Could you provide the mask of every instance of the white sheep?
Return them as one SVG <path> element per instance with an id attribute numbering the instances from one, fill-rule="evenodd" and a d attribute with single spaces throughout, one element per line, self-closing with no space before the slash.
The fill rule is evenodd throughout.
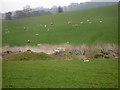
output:
<path id="1" fill-rule="evenodd" d="M 83 24 L 83 22 L 79 22 L 82 24 Z"/>
<path id="2" fill-rule="evenodd" d="M 40 34 L 36 33 L 35 35 L 38 36 Z"/>
<path id="3" fill-rule="evenodd" d="M 69 21 L 68 20 L 68 24 L 71 24 L 73 22 Z"/>
<path id="4" fill-rule="evenodd" d="M 55 53 L 59 53 L 61 51 L 59 50 L 57 48 L 53 50 L 54 52 Z"/>
<path id="5" fill-rule="evenodd" d="M 24 30 L 26 29 L 25 25 L 24 28 L 23 26 Z"/>
<path id="6" fill-rule="evenodd" d="M 83 61 L 85 62 L 89 62 L 89 60 L 87 59 L 85 60 Z"/>
<path id="7" fill-rule="evenodd" d="M 37 46 L 40 46 L 42 44 L 37 44 Z"/>
<path id="8" fill-rule="evenodd" d="M 56 49 L 60 50 L 58 51 L 65 51 L 65 48 L 60 47 Z"/>
<path id="9" fill-rule="evenodd" d="M 69 44 L 68 40 L 67 43 L 68 44 Z"/>
<path id="10" fill-rule="evenodd" d="M 65 51 L 65 48 L 60 47 L 58 48 L 57 48 L 53 50 L 54 52 L 55 53 L 59 53 L 61 51 Z"/>
<path id="11" fill-rule="evenodd" d="M 89 22 L 91 20 L 86 20 Z"/>
<path id="12" fill-rule="evenodd" d="M 29 43 L 32 41 L 28 40 L 26 41 Z"/>
<path id="13" fill-rule="evenodd" d="M 47 27 L 47 25 L 44 25 L 44 27 Z"/>
<path id="14" fill-rule="evenodd" d="M 24 30 L 28 30 L 29 28 L 24 26 L 24 28 L 23 26 Z"/>
<path id="15" fill-rule="evenodd" d="M 51 25 L 53 25 L 53 22 L 51 22 Z"/>
<path id="16" fill-rule="evenodd" d="M 102 21 L 99 22 L 102 23 Z"/>

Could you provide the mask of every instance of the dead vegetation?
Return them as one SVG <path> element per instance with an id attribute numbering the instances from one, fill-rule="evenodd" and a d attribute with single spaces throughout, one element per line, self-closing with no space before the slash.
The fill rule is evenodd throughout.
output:
<path id="1" fill-rule="evenodd" d="M 13 53 L 16 54 L 23 52 L 33 52 L 38 53 L 43 52 L 50 55 L 55 58 L 58 59 L 58 58 L 61 59 L 71 60 L 72 59 L 77 59 L 84 60 L 98 58 L 118 58 L 118 57 L 120 53 L 118 49 L 119 49 L 117 45 L 113 44 L 104 44 L 88 45 L 83 44 L 79 45 L 72 45 L 68 44 L 54 45 L 50 45 L 46 44 L 46 45 L 44 44 L 43 46 L 43 44 L 39 46 L 32 46 L 16 47 L 11 47 L 7 46 L 3 47 L 2 52 L 2 56 L 4 57 L 8 55 L 13 54 Z"/>

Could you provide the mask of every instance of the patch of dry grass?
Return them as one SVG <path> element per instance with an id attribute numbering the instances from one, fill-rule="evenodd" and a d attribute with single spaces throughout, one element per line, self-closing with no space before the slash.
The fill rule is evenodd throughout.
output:
<path id="1" fill-rule="evenodd" d="M 46 53 L 50 55 L 52 55 L 58 58 L 64 58 L 68 59 L 73 58 L 81 59 L 100 58 L 118 58 L 120 52 L 118 50 L 118 45 L 114 44 L 104 44 L 88 45 L 85 44 L 77 45 L 64 44 L 56 45 L 42 44 L 39 46 L 31 46 L 15 47 L 16 46 L 12 47 L 7 46 L 3 47 L 2 51 L 3 56 L 8 54 L 13 53 L 25 52 L 29 50 L 33 52 L 39 53 L 42 52 Z M 58 50 L 61 52 L 53 52 L 55 51 L 53 50 L 58 48 L 64 48 L 65 50 L 66 51 L 62 51 Z"/>

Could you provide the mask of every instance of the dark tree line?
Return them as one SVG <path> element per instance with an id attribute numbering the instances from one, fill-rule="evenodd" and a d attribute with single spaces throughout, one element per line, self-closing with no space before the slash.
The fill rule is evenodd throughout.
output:
<path id="1" fill-rule="evenodd" d="M 12 15 L 12 12 L 8 12 L 4 15 L 6 15 L 6 18 L 7 20 L 16 19 L 28 17 L 35 16 L 39 16 L 51 14 L 51 12 L 50 11 L 40 10 L 33 10 L 29 7 L 31 6 L 27 6 L 22 9 L 24 10 L 18 10 L 14 12 L 14 15 Z M 62 13 L 63 11 L 62 7 L 59 6 L 58 9 L 58 13 Z"/>
<path id="2" fill-rule="evenodd" d="M 47 12 L 43 10 L 39 11 L 35 11 L 27 12 L 27 13 L 23 11 L 16 11 L 15 14 L 14 18 L 23 18 L 27 17 L 36 16 L 47 15 L 51 13 L 49 12 Z"/>
<path id="3" fill-rule="evenodd" d="M 6 14 L 6 17 L 4 17 L 8 20 L 11 20 L 12 18 L 12 12 L 8 12 L 4 14 Z"/>
<path id="4" fill-rule="evenodd" d="M 63 12 L 63 9 L 60 5 L 58 8 L 58 12 L 61 13 Z"/>

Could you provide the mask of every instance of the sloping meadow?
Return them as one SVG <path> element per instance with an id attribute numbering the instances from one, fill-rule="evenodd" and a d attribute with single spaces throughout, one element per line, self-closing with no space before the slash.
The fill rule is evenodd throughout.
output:
<path id="1" fill-rule="evenodd" d="M 60 44 L 64 43 L 75 44 L 83 44 L 81 43 L 90 44 L 95 44 L 100 42 L 104 43 L 108 43 L 113 44 L 111 43 L 117 44 L 118 42 L 118 7 L 117 5 L 113 5 L 111 6 L 107 6 L 99 8 L 94 8 L 85 10 L 81 10 L 69 12 L 59 13 L 61 14 L 55 14 L 43 16 L 32 17 L 23 19 L 11 20 L 3 20 L 2 22 L 3 30 L 2 34 L 3 38 L 3 46 L 9 45 L 10 46 L 32 46 L 36 46 L 40 44 Z"/>

